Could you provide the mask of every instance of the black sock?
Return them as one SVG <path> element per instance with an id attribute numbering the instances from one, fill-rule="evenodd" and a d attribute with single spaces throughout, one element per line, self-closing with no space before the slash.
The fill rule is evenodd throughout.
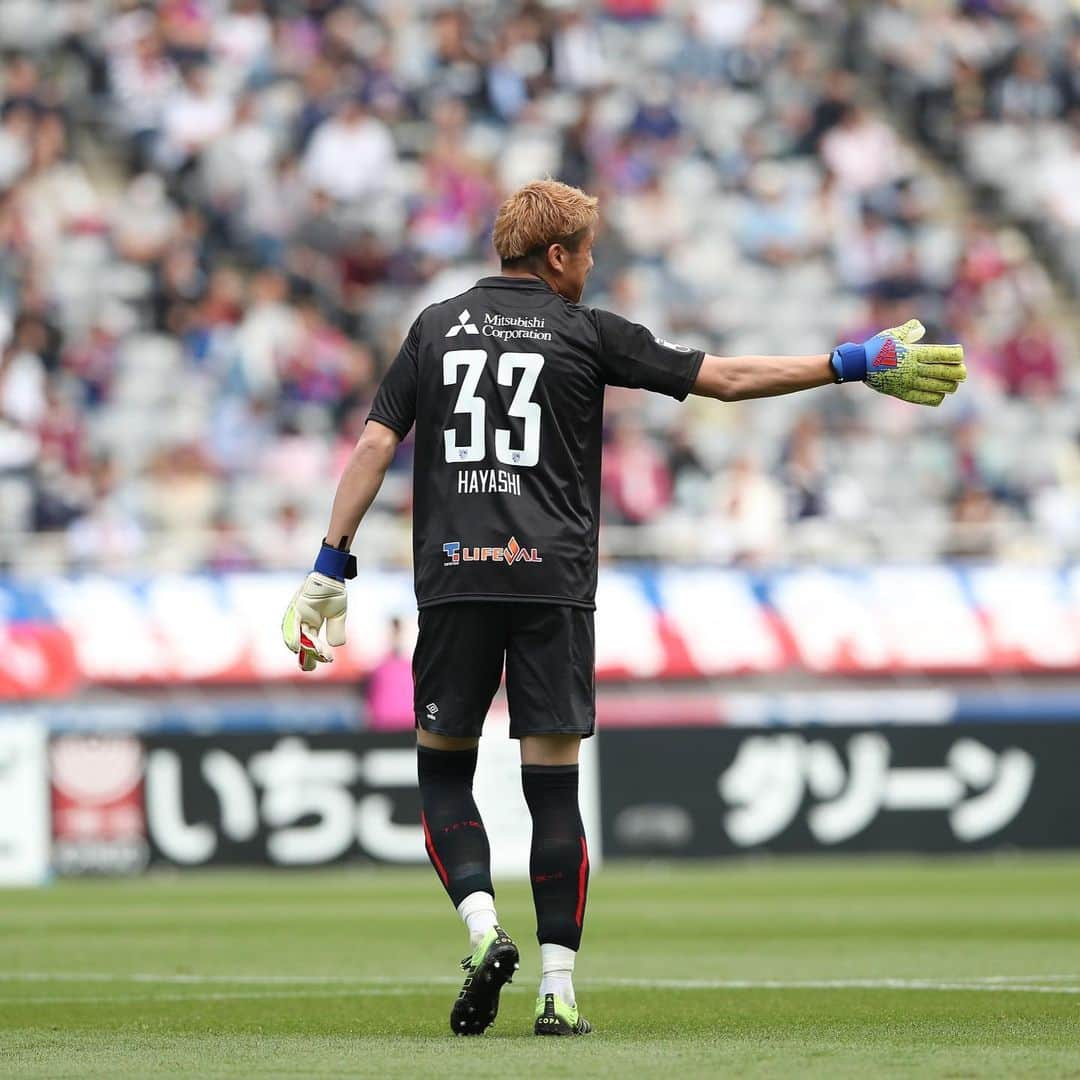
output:
<path id="1" fill-rule="evenodd" d="M 522 770 L 523 792 L 532 817 L 533 829 L 530 863 L 530 875 L 537 918 L 537 937 L 541 944 L 558 944 L 577 951 L 580 946 L 589 872 L 587 848 L 578 802 L 578 765 L 550 766 L 523 765 Z"/>
<path id="2" fill-rule="evenodd" d="M 489 842 L 472 793 L 472 784 L 477 761 L 477 750 L 447 751 L 418 746 L 418 775 L 426 849 L 430 860 L 455 906 L 471 893 L 481 891 L 494 895 L 491 878 Z"/>

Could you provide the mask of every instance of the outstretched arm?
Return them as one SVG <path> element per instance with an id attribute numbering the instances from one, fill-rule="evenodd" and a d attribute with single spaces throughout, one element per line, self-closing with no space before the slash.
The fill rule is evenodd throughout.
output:
<path id="1" fill-rule="evenodd" d="M 401 439 L 395 431 L 378 421 L 369 420 L 354 449 L 338 484 L 332 506 L 330 520 L 326 535 L 326 543 L 343 551 L 348 550 L 359 525 L 378 492 Z"/>
<path id="2" fill-rule="evenodd" d="M 709 397 L 728 402 L 781 395 L 822 386 L 837 381 L 827 354 L 783 357 L 777 356 L 756 356 L 724 357 L 706 354 L 697 378 L 691 390 L 694 395 Z"/>
<path id="3" fill-rule="evenodd" d="M 864 343 L 844 343 L 829 355 L 797 356 L 749 356 L 728 358 L 706 355 L 691 391 L 696 394 L 731 401 L 782 395 L 835 382 L 861 381 L 879 392 L 915 404 L 938 406 L 946 395 L 954 392 L 966 376 L 961 345 L 919 345 L 925 329 L 916 319 L 899 327 L 886 329 Z"/>

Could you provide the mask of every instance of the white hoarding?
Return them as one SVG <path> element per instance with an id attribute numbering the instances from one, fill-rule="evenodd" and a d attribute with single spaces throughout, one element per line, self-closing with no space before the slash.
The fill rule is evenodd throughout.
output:
<path id="1" fill-rule="evenodd" d="M 40 884 L 49 877 L 50 825 L 47 775 L 47 733 L 42 725 L 29 721 L 4 721 L 0 726 L 0 886 L 23 886 Z"/>

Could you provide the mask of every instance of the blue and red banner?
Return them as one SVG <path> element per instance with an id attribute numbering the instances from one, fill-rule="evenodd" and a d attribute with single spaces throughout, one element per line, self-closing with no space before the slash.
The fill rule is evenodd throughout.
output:
<path id="1" fill-rule="evenodd" d="M 601 570 L 597 614 L 597 667 L 600 680 L 697 679 L 801 671 L 817 674 L 979 674 L 993 672 L 1080 672 L 1080 568 L 907 566 L 867 570 L 799 569 L 763 574 L 712 568 L 610 568 Z M 260 574 L 161 576 L 145 581 L 92 575 L 0 584 L 0 701 L 68 697 L 88 686 L 250 685 L 304 678 L 348 682 L 362 677 L 387 654 L 391 618 L 402 617 L 409 635 L 416 633 L 411 578 L 406 572 L 366 570 L 350 586 L 349 639 L 332 664 L 304 677 L 279 639 L 280 616 L 296 584 L 294 574 Z"/>

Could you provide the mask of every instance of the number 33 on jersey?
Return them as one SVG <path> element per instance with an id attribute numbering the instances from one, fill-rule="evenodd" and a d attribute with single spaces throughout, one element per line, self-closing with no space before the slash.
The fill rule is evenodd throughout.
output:
<path id="1" fill-rule="evenodd" d="M 540 405 L 531 399 L 544 363 L 544 357 L 538 353 L 512 352 L 500 353 L 497 362 L 497 384 L 502 387 L 514 387 L 516 374 L 520 377 L 506 413 L 523 421 L 522 446 L 512 449 L 512 434 L 509 428 L 494 428 L 494 457 L 500 463 L 524 467 L 535 467 L 539 462 L 542 411 Z M 484 461 L 487 455 L 485 419 L 487 406 L 480 385 L 489 362 L 489 354 L 483 349 L 449 350 L 443 356 L 443 381 L 446 386 L 458 386 L 460 371 L 465 371 L 454 408 L 454 414 L 467 414 L 469 418 L 469 442 L 459 446 L 456 430 L 449 427 L 444 433 L 446 463 Z"/>
<path id="2" fill-rule="evenodd" d="M 421 312 L 381 385 L 369 416 L 405 437 L 415 424 L 413 534 L 414 566 L 419 607 L 464 600 L 530 600 L 593 608 L 596 584 L 604 387 L 608 385 L 643 388 L 683 399 L 692 387 L 703 359 L 702 352 L 660 341 L 647 329 L 611 313 L 566 301 L 539 278 L 486 277 L 463 294 Z M 446 550 L 460 551 L 460 559 L 447 559 Z"/>

